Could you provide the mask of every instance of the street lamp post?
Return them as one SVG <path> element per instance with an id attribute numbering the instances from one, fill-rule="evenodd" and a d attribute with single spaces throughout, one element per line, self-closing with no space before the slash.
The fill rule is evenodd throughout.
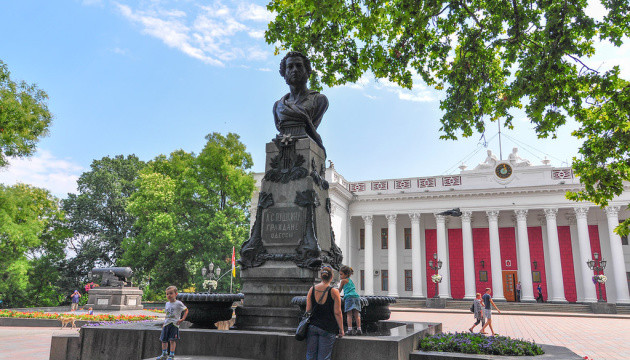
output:
<path id="1" fill-rule="evenodd" d="M 429 267 L 433 270 L 435 271 L 435 275 L 439 275 L 437 270 L 441 269 L 442 265 L 442 261 L 437 259 L 437 253 L 433 253 L 433 259 L 435 260 L 430 260 L 429 263 Z M 439 282 L 438 281 L 434 281 L 435 285 L 435 291 L 434 298 L 438 298 L 438 286 Z"/>
<path id="2" fill-rule="evenodd" d="M 599 255 L 596 251 L 593 255 L 594 259 L 588 260 L 586 262 L 589 268 L 595 272 L 595 277 L 599 276 L 598 272 L 603 272 L 606 266 L 606 260 L 603 259 L 599 260 Z M 604 302 L 604 299 L 602 297 L 602 293 L 601 286 L 602 282 L 597 278 L 598 289 L 599 293 L 598 298 L 598 302 Z"/>
<path id="3" fill-rule="evenodd" d="M 208 287 L 209 292 L 212 292 L 211 288 L 216 290 L 216 289 L 218 281 L 220 278 L 219 276 L 221 272 L 221 268 L 219 267 L 218 266 L 215 270 L 215 266 L 213 262 L 211 262 L 208 267 L 208 269 L 207 270 L 204 266 L 201 270 L 202 274 L 202 276 L 210 281 L 210 285 Z M 214 280 L 216 276 L 217 280 Z"/>

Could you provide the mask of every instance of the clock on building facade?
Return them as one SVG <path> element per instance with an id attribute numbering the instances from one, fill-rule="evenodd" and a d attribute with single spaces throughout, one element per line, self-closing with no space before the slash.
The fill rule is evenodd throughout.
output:
<path id="1" fill-rule="evenodd" d="M 506 179 L 510 177 L 512 174 L 512 168 L 510 164 L 505 163 L 501 163 L 496 166 L 495 171 L 496 176 L 502 179 Z"/>

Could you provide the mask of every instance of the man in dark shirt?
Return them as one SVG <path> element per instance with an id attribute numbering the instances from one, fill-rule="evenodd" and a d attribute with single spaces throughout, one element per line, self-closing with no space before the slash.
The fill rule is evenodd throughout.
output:
<path id="1" fill-rule="evenodd" d="M 486 319 L 486 323 L 482 328 L 480 333 L 485 334 L 485 327 L 489 326 L 493 337 L 495 334 L 491 324 L 492 323 L 491 316 L 491 305 L 494 306 L 498 313 L 501 313 L 499 309 L 496 306 L 492 299 L 491 295 L 491 289 L 486 287 L 486 291 L 482 298 L 483 299 L 484 307 L 483 314 Z"/>

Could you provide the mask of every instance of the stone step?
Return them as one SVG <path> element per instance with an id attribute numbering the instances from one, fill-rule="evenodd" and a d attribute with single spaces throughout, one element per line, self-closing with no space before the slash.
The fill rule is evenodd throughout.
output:
<path id="1" fill-rule="evenodd" d="M 583 304 L 563 304 L 541 303 L 527 303 L 505 302 L 496 302 L 496 304 L 501 310 L 510 311 L 541 312 L 574 313 L 592 313 L 589 305 Z M 396 304 L 390 307 L 394 308 L 399 307 L 426 308 L 425 300 L 403 299 L 398 299 Z M 471 304 L 471 300 L 448 300 L 445 307 L 448 309 L 469 310 Z M 630 314 L 630 307 L 626 307 L 628 308 L 623 310 Z"/>
<path id="2" fill-rule="evenodd" d="M 174 360 L 255 360 L 253 359 L 237 358 L 231 357 L 209 356 L 198 356 L 176 355 Z M 155 360 L 158 356 L 150 358 L 143 360 Z"/>

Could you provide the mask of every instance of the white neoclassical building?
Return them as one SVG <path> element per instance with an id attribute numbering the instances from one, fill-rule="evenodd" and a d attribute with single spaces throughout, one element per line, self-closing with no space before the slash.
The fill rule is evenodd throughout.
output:
<path id="1" fill-rule="evenodd" d="M 356 286 L 363 295 L 385 295 L 410 298 L 432 297 L 436 292 L 430 276 L 435 273 L 428 265 L 435 257 L 443 263 L 439 273 L 443 279 L 438 288 L 438 295 L 443 298 L 469 299 L 491 286 L 495 300 L 515 301 L 516 283 L 521 282 L 522 301 L 534 301 L 539 284 L 546 302 L 596 302 L 598 295 L 593 273 L 586 263 L 596 254 L 606 261 L 605 274 L 607 278 L 602 294 L 610 303 L 629 304 L 630 250 L 627 239 L 622 239 L 612 231 L 621 221 L 629 216 L 630 186 L 604 210 L 590 203 L 577 203 L 566 199 L 565 193 L 582 187 L 569 167 L 553 167 L 545 160 L 542 165 L 533 165 L 517 156 L 516 149 L 507 160 L 499 161 L 489 150 L 487 160 L 470 171 L 461 165 L 459 174 L 393 179 L 380 179 L 352 182 L 347 180 L 332 166 L 327 169 L 326 178 L 330 184 L 332 223 L 338 244 L 343 251 L 344 262 L 354 268 Z M 457 208 L 461 211 L 461 216 L 444 216 L 437 213 Z M 263 174 L 256 174 L 259 182 Z"/>

